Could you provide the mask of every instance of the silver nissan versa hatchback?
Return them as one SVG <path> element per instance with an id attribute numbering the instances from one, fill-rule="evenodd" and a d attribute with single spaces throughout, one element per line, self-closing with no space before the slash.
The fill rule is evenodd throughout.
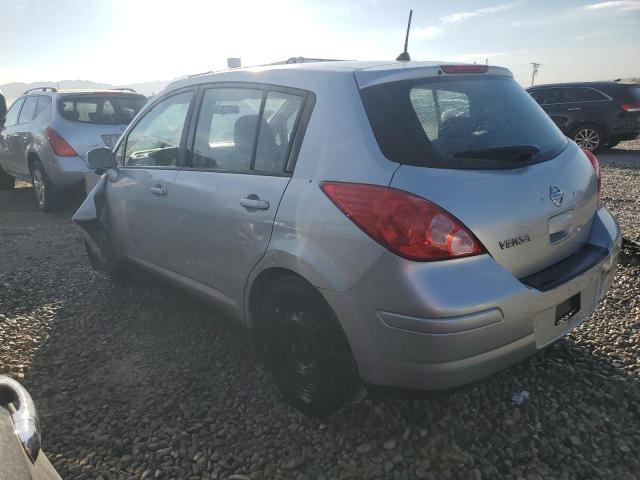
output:
<path id="1" fill-rule="evenodd" d="M 88 153 L 89 168 L 105 173 L 73 218 L 86 230 L 88 254 L 95 267 L 115 277 L 126 263 L 141 266 L 223 307 L 254 332 L 284 398 L 312 416 L 330 414 L 352 397 L 359 378 L 370 384 L 426 389 L 443 389 L 464 384 L 509 367 L 564 336 L 589 316 L 612 282 L 621 241 L 619 226 L 600 200 L 600 173 L 597 159 L 566 138 L 504 67 L 416 62 L 332 62 L 236 70 L 198 76 L 175 83 L 143 109 L 121 137 L 114 152 L 101 148 Z"/>

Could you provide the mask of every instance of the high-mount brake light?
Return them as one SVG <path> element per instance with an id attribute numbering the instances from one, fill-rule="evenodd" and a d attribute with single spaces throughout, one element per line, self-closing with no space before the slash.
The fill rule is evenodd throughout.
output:
<path id="1" fill-rule="evenodd" d="M 440 207 L 423 198 L 404 191 L 388 187 L 365 184 L 334 182 L 321 182 L 320 187 L 329 198 L 348 218 L 373 239 L 391 251 L 404 258 L 416 261 L 434 261 L 471 256 L 486 253 L 485 249 L 472 233 L 458 220 Z"/>
<path id="2" fill-rule="evenodd" d="M 602 198 L 602 190 L 601 175 L 601 171 L 599 161 L 595 155 L 590 151 L 586 149 L 582 149 L 585 154 L 593 167 L 595 171 L 597 182 L 598 192 L 599 198 Z"/>
<path id="3" fill-rule="evenodd" d="M 48 140 L 54 152 L 58 156 L 78 156 L 77 152 L 71 147 L 61 135 L 51 128 L 47 128 L 44 132 L 44 134 Z"/>
<path id="4" fill-rule="evenodd" d="M 459 65 L 441 65 L 442 72 L 449 74 L 454 74 L 477 73 L 485 73 L 489 70 L 487 65 L 470 64 L 461 64 Z"/>

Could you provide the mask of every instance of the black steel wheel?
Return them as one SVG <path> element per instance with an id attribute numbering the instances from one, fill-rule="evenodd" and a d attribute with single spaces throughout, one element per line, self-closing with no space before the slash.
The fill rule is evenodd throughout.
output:
<path id="1" fill-rule="evenodd" d="M 127 272 L 122 262 L 116 253 L 106 233 L 103 228 L 98 227 L 89 240 L 85 236 L 85 247 L 90 263 L 95 270 L 104 274 L 113 281 L 120 281 L 125 277 Z"/>
<path id="2" fill-rule="evenodd" d="M 357 383 L 357 371 L 348 342 L 335 315 L 320 293 L 298 276 L 286 276 L 277 280 L 263 297 L 259 309 L 260 336 L 269 368 L 279 389 L 286 401 L 304 413 L 312 416 L 323 417 L 335 412 L 353 397 Z"/>

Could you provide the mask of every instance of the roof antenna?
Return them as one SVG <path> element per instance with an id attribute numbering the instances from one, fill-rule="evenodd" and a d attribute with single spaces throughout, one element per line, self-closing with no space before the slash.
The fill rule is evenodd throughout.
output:
<path id="1" fill-rule="evenodd" d="M 410 10 L 409 18 L 408 23 L 406 35 L 405 39 L 404 50 L 396 59 L 396 61 L 410 61 L 411 59 L 409 54 L 407 50 L 408 48 L 408 41 L 411 23 L 412 17 L 412 10 Z"/>

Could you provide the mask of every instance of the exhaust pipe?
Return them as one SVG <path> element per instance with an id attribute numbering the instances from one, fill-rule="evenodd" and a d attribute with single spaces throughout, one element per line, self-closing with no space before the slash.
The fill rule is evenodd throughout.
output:
<path id="1" fill-rule="evenodd" d="M 8 377 L 0 375 L 0 406 L 7 406 L 12 403 L 16 409 L 9 409 L 16 433 L 22 445 L 32 462 L 35 462 L 40 451 L 41 443 L 40 425 L 34 403 L 28 392 L 16 381 Z"/>

